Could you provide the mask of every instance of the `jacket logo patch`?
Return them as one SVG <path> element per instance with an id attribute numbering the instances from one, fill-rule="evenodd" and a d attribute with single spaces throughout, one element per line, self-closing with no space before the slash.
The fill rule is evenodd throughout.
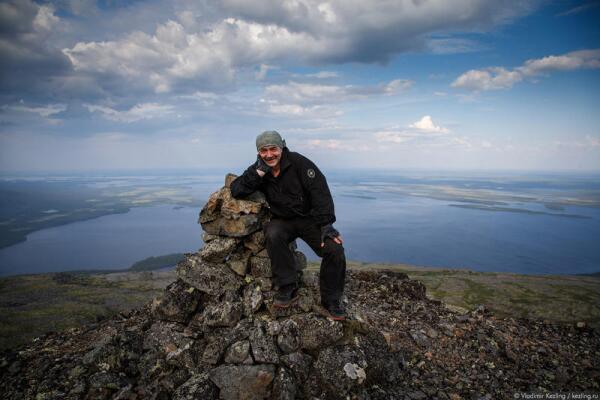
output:
<path id="1" fill-rule="evenodd" d="M 310 178 L 314 178 L 315 176 L 315 171 L 312 169 L 308 169 L 307 172 L 308 177 Z"/>

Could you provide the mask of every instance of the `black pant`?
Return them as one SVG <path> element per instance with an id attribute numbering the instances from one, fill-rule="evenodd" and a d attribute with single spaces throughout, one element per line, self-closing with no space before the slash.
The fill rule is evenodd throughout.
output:
<path id="1" fill-rule="evenodd" d="M 332 304 L 339 301 L 343 293 L 345 280 L 346 262 L 343 246 L 326 237 L 324 247 L 321 247 L 321 231 L 311 218 L 295 218 L 293 219 L 273 219 L 264 225 L 266 247 L 271 260 L 274 282 L 276 286 L 280 287 L 297 282 L 297 274 L 294 257 L 289 247 L 290 243 L 298 238 L 304 240 L 318 256 L 322 258 L 320 269 L 320 284 L 321 300 L 323 304 Z"/>

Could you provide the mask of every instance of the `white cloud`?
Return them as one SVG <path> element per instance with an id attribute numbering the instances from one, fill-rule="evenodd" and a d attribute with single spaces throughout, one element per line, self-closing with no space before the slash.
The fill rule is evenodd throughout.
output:
<path id="1" fill-rule="evenodd" d="M 366 3 L 355 0 L 270 0 L 258 3 L 238 0 L 227 0 L 210 7 L 199 5 L 177 6 L 171 20 L 157 24 L 154 31 L 134 31 L 111 40 L 85 40 L 63 49 L 63 53 L 77 72 L 96 76 L 98 83 L 111 92 L 122 86 L 112 80 L 121 79 L 130 88 L 138 89 L 149 88 L 157 93 L 172 92 L 177 88 L 183 91 L 231 86 L 239 70 L 260 68 L 257 77 L 260 81 L 267 74 L 270 65 L 316 65 L 352 62 L 383 62 L 402 52 L 427 49 L 427 42 L 433 34 L 438 36 L 430 40 L 430 47 L 438 52 L 465 51 L 473 45 L 469 40 L 439 36 L 461 32 L 480 31 L 488 29 L 530 12 L 538 0 L 523 1 L 518 3 L 457 0 L 452 2 L 403 0 L 391 2 Z M 316 78 L 335 77 L 329 71 L 315 74 Z M 42 25 L 51 20 L 40 18 Z"/>
<path id="2" fill-rule="evenodd" d="M 91 112 L 98 112 L 105 118 L 113 121 L 130 123 L 135 122 L 140 120 L 158 118 L 170 114 L 174 111 L 174 107 L 169 105 L 163 105 L 155 103 L 142 103 L 134 106 L 130 109 L 126 111 L 119 111 L 106 106 L 86 104 L 85 107 Z"/>
<path id="3" fill-rule="evenodd" d="M 67 106 L 64 104 L 50 104 L 43 106 L 33 107 L 22 105 L 6 106 L 2 106 L 3 109 L 15 111 L 20 112 L 34 113 L 38 114 L 43 117 L 48 117 L 52 115 L 60 113 L 67 110 Z"/>
<path id="4" fill-rule="evenodd" d="M 343 86 L 293 82 L 288 82 L 287 84 L 266 86 L 265 94 L 267 98 L 275 101 L 302 104 L 340 103 L 352 100 L 363 99 L 371 96 L 396 94 L 411 87 L 413 81 L 397 79 L 389 82 L 370 86 L 363 86 L 347 85 Z"/>
<path id="5" fill-rule="evenodd" d="M 373 135 L 374 139 L 380 143 L 387 143 L 402 144 L 412 142 L 428 146 L 437 145 L 444 145 L 454 140 L 455 135 L 447 135 L 451 133 L 449 129 L 435 124 L 430 115 L 425 115 L 419 120 L 405 127 L 390 127 L 376 131 Z"/>
<path id="6" fill-rule="evenodd" d="M 531 77 L 555 71 L 566 71 L 580 69 L 593 69 L 600 68 L 600 49 L 594 49 L 592 50 L 586 50 L 576 51 L 557 56 L 549 56 L 538 59 L 527 60 L 523 65 L 512 70 L 508 70 L 502 67 L 492 67 L 484 69 L 467 71 L 458 77 L 451 85 L 452 87 L 465 89 L 475 91 L 482 91 L 504 89 L 510 88 L 515 84 L 527 77 Z"/>
<path id="7" fill-rule="evenodd" d="M 593 69 L 600 68 L 600 49 L 596 49 L 594 50 L 584 50 L 571 52 L 560 56 L 549 56 L 538 59 L 528 60 L 523 66 L 519 68 L 519 71 L 525 75 L 531 76 L 553 71 L 564 71 L 587 68 L 588 69 Z"/>
<path id="8" fill-rule="evenodd" d="M 307 74 L 303 76 L 311 78 L 324 79 L 340 77 L 338 73 L 334 71 L 319 71 L 319 72 L 312 74 Z"/>
<path id="9" fill-rule="evenodd" d="M 600 137 L 590 136 L 592 135 L 587 135 L 581 140 L 574 140 L 566 142 L 564 141 L 554 141 L 553 144 L 558 147 L 582 148 L 595 148 L 600 147 Z"/>
<path id="10" fill-rule="evenodd" d="M 308 106 L 304 106 L 297 104 L 286 104 L 270 103 L 267 108 L 270 113 L 274 114 L 315 119 L 328 119 L 338 117 L 342 115 L 342 111 L 334 107 L 320 105 Z"/>
<path id="11" fill-rule="evenodd" d="M 482 90 L 487 90 L 504 89 L 512 87 L 517 82 L 522 81 L 522 75 L 516 71 L 509 71 L 501 67 L 493 67 L 482 70 L 470 70 L 458 77 L 450 86 L 457 88 L 462 88 L 475 91 Z"/>
<path id="12" fill-rule="evenodd" d="M 436 125 L 433 122 L 431 116 L 425 114 L 420 120 L 408 126 L 411 128 L 415 128 L 417 131 L 428 133 L 449 133 L 448 129 L 444 127 Z"/>
<path id="13" fill-rule="evenodd" d="M 54 8 L 49 5 L 43 5 L 39 7 L 39 8 L 36 16 L 33 21 L 33 25 L 35 30 L 39 32 L 45 31 L 49 31 L 53 29 L 60 23 L 60 19 L 54 14 Z"/>
<path id="14" fill-rule="evenodd" d="M 299 148 L 309 149 L 314 151 L 317 150 L 337 151 L 354 152 L 364 152 L 369 151 L 373 148 L 366 143 L 359 140 L 349 139 L 312 139 L 299 144 Z"/>

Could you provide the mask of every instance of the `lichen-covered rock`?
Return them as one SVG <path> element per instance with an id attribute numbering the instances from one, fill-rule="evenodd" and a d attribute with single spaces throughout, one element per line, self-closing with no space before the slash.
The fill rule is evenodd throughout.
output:
<path id="1" fill-rule="evenodd" d="M 280 359 L 283 364 L 284 365 L 291 370 L 295 377 L 297 382 L 304 383 L 308 379 L 312 366 L 313 362 L 313 358 L 309 355 L 305 353 L 301 352 L 296 352 L 281 356 Z"/>
<path id="2" fill-rule="evenodd" d="M 208 373 L 201 373 L 193 375 L 182 385 L 177 388 L 173 394 L 172 400 L 193 400 L 200 399 L 205 400 L 217 399 L 219 392 L 218 388 L 210 379 Z"/>
<path id="3" fill-rule="evenodd" d="M 278 363 L 279 359 L 277 348 L 271 336 L 267 335 L 262 325 L 260 324 L 253 329 L 252 329 L 249 336 L 252 352 L 255 362 L 260 363 L 270 363 L 274 364 Z"/>
<path id="4" fill-rule="evenodd" d="M 244 290 L 243 299 L 243 309 L 244 315 L 249 316 L 255 312 L 259 310 L 263 303 L 263 294 L 259 285 L 255 284 L 251 284 L 246 286 Z"/>
<path id="5" fill-rule="evenodd" d="M 271 260 L 269 258 L 253 256 L 254 257 L 250 257 L 250 269 L 252 276 L 257 277 L 271 278 L 272 276 Z"/>
<path id="6" fill-rule="evenodd" d="M 254 279 L 254 280 L 258 286 L 259 286 L 261 291 L 266 292 L 271 291 L 273 288 L 273 283 L 271 278 L 262 277 L 258 277 Z"/>
<path id="7" fill-rule="evenodd" d="M 265 249 L 265 238 L 263 230 L 258 230 L 244 239 L 244 246 L 247 248 L 255 255 Z"/>
<path id="8" fill-rule="evenodd" d="M 213 296 L 218 296 L 228 291 L 237 291 L 242 285 L 242 279 L 233 272 L 224 264 L 215 264 L 203 262 L 193 257 L 188 257 L 177 265 L 177 276 L 182 280 L 201 291 Z"/>
<path id="9" fill-rule="evenodd" d="M 146 333 L 143 345 L 144 349 L 155 349 L 166 354 L 182 348 L 192 340 L 184 335 L 182 331 L 184 329 L 181 325 L 174 323 L 162 321 L 156 321 L 149 329 Z"/>
<path id="10" fill-rule="evenodd" d="M 202 314 L 202 323 L 208 326 L 214 327 L 225 326 L 233 327 L 238 323 L 242 315 L 242 304 L 238 302 L 225 302 L 218 304 L 212 304 L 206 307 Z"/>
<path id="11" fill-rule="evenodd" d="M 204 245 L 199 254 L 202 259 L 207 262 L 220 263 L 224 262 L 225 258 L 235 249 L 238 244 L 238 240 L 234 238 L 227 238 L 219 237 L 219 238 L 212 240 Z"/>
<path id="12" fill-rule="evenodd" d="M 219 235 L 230 237 L 240 238 L 248 235 L 260 229 L 262 225 L 263 220 L 265 217 L 261 215 L 251 214 L 243 215 L 236 219 L 233 219 L 221 217 L 207 222 L 202 223 L 202 227 L 208 234 Z"/>
<path id="13" fill-rule="evenodd" d="M 343 326 L 341 322 L 331 321 L 312 312 L 293 316 L 290 318 L 296 323 L 299 328 L 300 336 L 300 345 L 302 349 L 313 350 L 333 345 L 343 337 Z"/>
<path id="14" fill-rule="evenodd" d="M 297 390 L 297 386 L 294 378 L 292 374 L 284 368 L 279 368 L 276 373 L 275 379 L 273 385 L 272 396 L 271 398 L 275 400 L 293 400 L 296 398 Z"/>
<path id="15" fill-rule="evenodd" d="M 226 351 L 224 358 L 224 363 L 235 364 L 253 364 L 253 360 L 250 354 L 250 343 L 248 340 L 244 340 L 233 343 Z"/>
<path id="16" fill-rule="evenodd" d="M 234 328 L 213 328 L 207 336 L 206 338 L 207 344 L 201 357 L 202 362 L 213 365 L 218 363 L 223 356 L 227 348 L 233 343 L 247 339 L 252 328 L 251 326 L 251 322 L 246 319 L 244 319 L 237 324 Z"/>
<path id="17" fill-rule="evenodd" d="M 265 399 L 270 397 L 272 384 L 275 376 L 275 367 L 272 365 L 266 365 L 252 365 L 248 366 L 242 365 L 222 365 L 210 371 L 210 378 L 220 389 L 220 398 L 226 400 L 238 400 L 240 399 L 253 400 Z"/>
<path id="18" fill-rule="evenodd" d="M 238 176 L 234 174 L 230 173 L 227 173 L 225 177 L 224 187 L 229 188 L 231 187 L 231 184 Z"/>
<path id="19" fill-rule="evenodd" d="M 281 324 L 281 328 L 279 333 L 277 337 L 277 343 L 282 352 L 287 353 L 291 353 L 296 351 L 300 346 L 300 332 L 299 328 L 297 324 L 294 320 L 288 319 Z"/>
<path id="20" fill-rule="evenodd" d="M 365 354 L 359 349 L 353 346 L 346 345 L 340 346 L 327 347 L 320 352 L 315 364 L 315 369 L 318 373 L 321 382 L 328 392 L 338 398 L 343 397 L 350 391 L 364 384 L 367 376 L 366 370 L 368 367 Z"/>
<path id="21" fill-rule="evenodd" d="M 200 293 L 197 289 L 183 281 L 178 279 L 167 287 L 162 295 L 154 300 L 152 304 L 152 310 L 156 318 L 169 321 L 184 323 L 189 320 L 192 313 L 196 311 L 200 300 Z"/>
<path id="22" fill-rule="evenodd" d="M 204 243 L 207 243 L 220 237 L 221 236 L 209 234 L 205 232 L 202 235 L 202 239 Z"/>
<path id="23" fill-rule="evenodd" d="M 234 237 L 243 237 L 259 230 L 267 217 L 267 213 L 265 208 L 266 202 L 263 196 L 257 194 L 253 196 L 253 200 L 239 200 L 232 197 L 229 188 L 225 187 L 210 196 L 206 204 L 201 211 L 199 221 L 203 228 L 208 234 Z"/>
<path id="24" fill-rule="evenodd" d="M 231 254 L 226 263 L 230 269 L 240 276 L 244 277 L 248 271 L 249 265 L 249 260 L 252 254 L 250 250 L 240 251 Z"/>

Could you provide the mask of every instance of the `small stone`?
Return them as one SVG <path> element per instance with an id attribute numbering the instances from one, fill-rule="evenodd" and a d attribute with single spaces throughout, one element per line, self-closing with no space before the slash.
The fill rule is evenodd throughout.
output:
<path id="1" fill-rule="evenodd" d="M 292 374 L 284 368 L 279 368 L 276 375 L 275 380 L 273 384 L 272 399 L 283 400 L 293 400 L 296 398 L 297 388 L 295 380 Z"/>
<path id="2" fill-rule="evenodd" d="M 267 332 L 270 336 L 274 336 L 278 335 L 281 331 L 282 326 L 280 322 L 275 320 L 276 321 L 268 321 L 266 326 L 266 330 Z"/>
<path id="3" fill-rule="evenodd" d="M 228 255 L 235 249 L 238 243 L 238 239 L 220 237 L 209 242 L 202 248 L 199 254 L 201 259 L 207 262 L 212 262 L 219 263 L 223 262 Z"/>
<path id="4" fill-rule="evenodd" d="M 293 353 L 281 356 L 280 360 L 283 364 L 292 371 L 298 382 L 304 383 L 308 379 L 311 368 L 313 362 L 313 358 L 310 355 L 300 352 Z"/>
<path id="5" fill-rule="evenodd" d="M 253 255 L 260 253 L 265 249 L 265 240 L 264 231 L 260 230 L 255 232 L 249 236 L 244 239 L 244 246 L 251 251 Z"/>
<path id="6" fill-rule="evenodd" d="M 226 263 L 232 271 L 234 271 L 238 275 L 244 277 L 248 271 L 249 265 L 249 259 L 251 255 L 250 250 L 245 252 L 237 253 L 232 254 L 230 258 L 228 259 Z"/>
<path id="7" fill-rule="evenodd" d="M 224 362 L 232 364 L 252 364 L 252 358 L 250 355 L 250 343 L 248 340 L 244 340 L 233 343 L 227 350 L 224 357 Z"/>
<path id="8" fill-rule="evenodd" d="M 190 285 L 193 286 L 201 291 L 213 296 L 218 296 L 228 291 L 232 292 L 238 290 L 242 285 L 242 279 L 232 271 L 224 264 L 207 263 L 203 261 L 199 261 L 193 257 L 189 257 L 178 265 L 176 271 L 178 277 Z"/>
<path id="9" fill-rule="evenodd" d="M 362 383 L 366 378 L 366 373 L 364 369 L 353 363 L 346 363 L 343 369 L 346 374 L 350 379 L 357 380 L 359 384 L 363 384 Z"/>
<path id="10" fill-rule="evenodd" d="M 271 260 L 268 258 L 254 256 L 250 258 L 250 269 L 251 273 L 255 278 L 259 277 L 270 278 L 272 277 Z"/>
<path id="11" fill-rule="evenodd" d="M 427 330 L 427 336 L 430 338 L 434 339 L 438 337 L 439 336 L 438 332 L 434 329 L 431 328 Z"/>
<path id="12" fill-rule="evenodd" d="M 231 187 L 231 184 L 238 176 L 234 174 L 230 173 L 228 173 L 225 177 L 224 187 L 229 188 Z"/>
<path id="13" fill-rule="evenodd" d="M 244 315 L 249 316 L 259 310 L 263 303 L 263 294 L 261 288 L 257 283 L 253 285 L 247 285 L 244 290 L 243 299 L 243 309 Z"/>
<path id="14" fill-rule="evenodd" d="M 220 391 L 219 395 L 221 399 L 228 400 L 236 400 L 241 399 L 252 400 L 265 399 L 269 397 L 271 385 L 275 376 L 275 367 L 272 365 L 259 365 L 243 366 L 223 365 L 210 371 L 209 375 L 211 380 L 219 387 Z"/>
<path id="15" fill-rule="evenodd" d="M 182 385 L 177 388 L 173 394 L 172 399 L 177 400 L 214 399 L 218 398 L 218 388 L 210 379 L 208 373 L 194 374 Z"/>
<path id="16" fill-rule="evenodd" d="M 261 325 L 253 329 L 250 333 L 250 343 L 255 362 L 260 363 L 269 363 L 273 364 L 278 363 L 279 359 L 277 349 L 272 337 L 266 334 Z"/>
<path id="17" fill-rule="evenodd" d="M 323 318 L 313 313 L 294 315 L 291 319 L 296 323 L 299 329 L 300 341 L 300 345 L 302 349 L 312 350 L 332 345 L 343 337 L 343 327 L 342 323 Z"/>
<path id="18" fill-rule="evenodd" d="M 291 353 L 297 351 L 300 346 L 300 331 L 298 326 L 296 322 L 290 319 L 289 319 L 282 323 L 281 331 L 277 337 L 277 343 L 280 349 L 285 353 Z"/>
<path id="19" fill-rule="evenodd" d="M 200 300 L 200 292 L 182 280 L 178 279 L 166 288 L 162 296 L 155 299 L 151 305 L 151 309 L 156 318 L 163 320 L 184 323 L 188 320 L 192 313 L 195 312 Z"/>
<path id="20" fill-rule="evenodd" d="M 354 346 L 345 345 L 343 346 L 327 347 L 321 350 L 315 365 L 315 369 L 319 377 L 325 388 L 329 393 L 337 398 L 343 398 L 349 392 L 365 384 L 367 363 L 364 355 L 360 349 Z"/>
<path id="21" fill-rule="evenodd" d="M 207 243 L 211 241 L 219 238 L 221 236 L 209 234 L 205 232 L 202 235 L 202 239 L 204 243 Z"/>
<path id="22" fill-rule="evenodd" d="M 242 304 L 237 302 L 224 302 L 218 304 L 207 306 L 202 315 L 203 322 L 208 326 L 227 326 L 231 327 L 235 326 L 242 316 Z"/>
<path id="23" fill-rule="evenodd" d="M 261 291 L 266 292 L 271 291 L 273 288 L 273 284 L 271 279 L 270 278 L 262 277 L 258 277 L 254 279 L 256 280 L 255 281 L 260 288 Z"/>

